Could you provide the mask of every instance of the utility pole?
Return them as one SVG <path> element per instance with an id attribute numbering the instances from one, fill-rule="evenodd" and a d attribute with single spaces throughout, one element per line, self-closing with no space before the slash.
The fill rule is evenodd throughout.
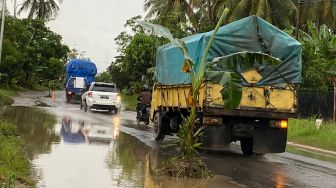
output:
<path id="1" fill-rule="evenodd" d="M 0 39 L 0 63 L 1 65 L 2 52 L 3 38 L 4 30 L 5 16 L 6 4 L 6 0 L 2 0 L 2 17 L 1 24 Z"/>
<path id="2" fill-rule="evenodd" d="M 14 22 L 16 18 L 16 6 L 17 0 L 14 0 Z"/>
<path id="3" fill-rule="evenodd" d="M 332 82 L 333 86 L 333 122 L 335 122 L 336 120 L 336 74 L 333 74 L 333 75 L 329 77 L 329 80 Z"/>

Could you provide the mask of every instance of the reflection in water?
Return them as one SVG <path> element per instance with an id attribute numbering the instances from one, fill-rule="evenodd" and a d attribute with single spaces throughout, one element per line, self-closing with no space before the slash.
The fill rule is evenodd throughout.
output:
<path id="1" fill-rule="evenodd" d="M 73 144 L 80 143 L 84 143 L 86 139 L 85 138 L 85 134 L 83 130 L 84 126 L 84 122 L 79 122 L 79 124 L 77 125 L 73 125 L 73 122 L 71 117 L 70 116 L 66 116 L 62 119 L 62 123 L 60 133 L 62 138 L 65 143 L 75 143 Z"/>
<path id="2" fill-rule="evenodd" d="M 25 142 L 28 154 L 31 159 L 36 157 L 37 154 L 50 153 L 52 143 L 58 143 L 60 140 L 59 136 L 55 134 L 54 126 L 56 122 L 56 118 L 52 115 L 44 112 L 38 109 L 26 107 L 11 107 L 6 110 L 1 116 L 16 125 L 17 125 L 19 135 L 20 135 Z"/>
<path id="3" fill-rule="evenodd" d="M 107 164 L 111 171 L 111 177 L 113 181 L 120 187 L 143 187 L 144 183 L 144 165 L 145 157 L 149 151 L 149 148 L 139 141 L 133 137 L 124 133 L 120 132 L 119 137 L 111 143 L 107 160 Z M 119 170 L 116 169 L 121 169 L 121 173 Z"/>
<path id="4" fill-rule="evenodd" d="M 117 139 L 119 135 L 119 131 L 120 121 L 119 116 L 114 116 L 112 120 L 112 122 L 114 126 L 113 135 L 113 139 Z"/>
<path id="5" fill-rule="evenodd" d="M 275 176 L 275 187 L 278 188 L 283 188 L 287 187 L 286 183 L 286 179 L 288 179 L 288 177 L 287 177 L 283 174 L 287 174 L 285 173 L 284 172 L 280 170 L 278 173 L 278 174 L 273 175 Z"/>
<path id="6" fill-rule="evenodd" d="M 62 123 L 60 132 L 62 139 L 65 143 L 77 144 L 84 143 L 96 143 L 109 144 L 111 141 L 113 136 L 112 133 L 112 127 L 110 126 L 105 126 L 88 122 L 80 121 L 82 120 L 74 121 L 71 116 L 66 116 L 62 118 Z"/>
<path id="7" fill-rule="evenodd" d="M 15 107 L 8 110 L 1 115 L 18 126 L 19 132 L 26 144 L 30 155 L 33 159 L 39 181 L 36 187 L 79 187 L 83 188 L 88 187 L 151 187 L 223 187 L 218 185 L 223 185 L 226 187 L 233 187 L 227 184 L 227 180 L 216 180 L 217 184 L 212 184 L 207 181 L 185 180 L 181 180 L 169 178 L 154 178 L 150 172 L 150 168 L 146 165 L 146 156 L 150 155 L 152 168 L 156 168 L 160 165 L 162 158 L 158 151 L 154 152 L 140 141 L 132 136 L 119 132 L 120 120 L 118 116 L 114 116 L 112 120 L 112 125 L 102 125 L 95 123 L 76 120 L 69 116 L 63 117 L 61 121 L 57 123 L 55 117 L 38 109 L 22 107 Z M 61 137 L 55 134 L 58 130 Z M 80 143 L 90 143 L 88 144 L 78 144 Z"/>

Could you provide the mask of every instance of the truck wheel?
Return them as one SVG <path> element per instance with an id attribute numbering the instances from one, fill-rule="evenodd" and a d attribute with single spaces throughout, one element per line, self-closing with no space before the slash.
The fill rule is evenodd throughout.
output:
<path id="1" fill-rule="evenodd" d="M 157 112 L 157 122 L 156 135 L 155 140 L 158 141 L 162 141 L 164 138 L 166 133 L 166 129 L 168 125 L 169 127 L 169 121 L 165 120 L 168 118 L 164 116 L 167 116 L 167 112 Z M 154 130 L 155 132 L 155 129 Z"/>
<path id="2" fill-rule="evenodd" d="M 240 143 L 241 147 L 241 151 L 242 151 L 244 155 L 248 155 L 248 156 L 253 154 L 253 138 L 241 138 Z"/>
<path id="3" fill-rule="evenodd" d="M 71 98 L 67 96 L 66 99 L 67 103 L 70 103 L 71 99 Z"/>
<path id="4" fill-rule="evenodd" d="M 84 109 L 83 108 L 83 103 L 81 99 L 80 104 L 80 110 Z"/>
<path id="5" fill-rule="evenodd" d="M 158 123 L 160 115 L 158 114 L 161 112 L 156 112 L 154 117 L 153 122 L 154 132 L 157 133 L 158 127 Z"/>
<path id="6" fill-rule="evenodd" d="M 145 123 L 145 125 L 149 125 L 150 121 L 149 118 L 146 118 Z"/>

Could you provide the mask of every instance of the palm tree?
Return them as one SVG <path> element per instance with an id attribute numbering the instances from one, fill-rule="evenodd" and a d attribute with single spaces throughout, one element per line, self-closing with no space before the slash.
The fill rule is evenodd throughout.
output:
<path id="1" fill-rule="evenodd" d="M 157 19 L 161 17 L 165 17 L 167 15 L 172 13 L 178 15 L 180 23 L 191 23 L 191 24 L 195 30 L 197 32 L 200 24 L 196 14 L 195 12 L 195 8 L 194 4 L 195 0 L 145 0 L 144 7 L 145 11 L 147 11 L 146 19 L 147 18 L 152 18 Z"/>
<path id="2" fill-rule="evenodd" d="M 56 16 L 59 10 L 59 2 L 60 4 L 62 0 L 25 0 L 22 4 L 18 11 L 19 14 L 23 12 L 24 11 L 28 11 L 28 18 L 32 19 L 33 18 L 41 19 L 47 21 L 48 21 L 51 19 Z"/>
<path id="3" fill-rule="evenodd" d="M 290 0 L 212 0 L 212 3 L 211 3 L 213 18 L 218 18 L 218 13 L 222 11 L 224 7 L 230 8 L 230 12 L 226 21 L 228 23 L 242 18 L 251 15 L 256 15 L 281 28 L 285 28 L 291 26 L 295 21 L 295 16 L 297 9 L 294 3 Z"/>

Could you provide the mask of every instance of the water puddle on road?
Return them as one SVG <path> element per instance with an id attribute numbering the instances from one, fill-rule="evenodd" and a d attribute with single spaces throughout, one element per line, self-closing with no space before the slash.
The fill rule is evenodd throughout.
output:
<path id="1" fill-rule="evenodd" d="M 118 116 L 113 116 L 111 125 L 99 124 L 99 122 L 86 122 L 71 116 L 65 116 L 58 119 L 54 116 L 45 112 L 41 109 L 22 107 L 11 107 L 1 114 L 1 118 L 6 119 L 17 125 L 19 134 L 25 142 L 28 154 L 34 165 L 34 173 L 36 177 L 37 187 L 57 188 L 61 187 L 68 188 L 77 187 L 82 188 L 97 187 L 101 188 L 108 187 L 157 187 L 161 188 L 168 187 L 237 187 L 234 183 L 230 183 L 230 179 L 223 177 L 217 177 L 211 180 L 186 180 L 160 177 L 160 178 L 152 176 L 153 169 L 159 165 L 164 157 L 156 151 L 145 145 L 137 139 L 129 135 L 119 131 L 120 121 Z"/>

